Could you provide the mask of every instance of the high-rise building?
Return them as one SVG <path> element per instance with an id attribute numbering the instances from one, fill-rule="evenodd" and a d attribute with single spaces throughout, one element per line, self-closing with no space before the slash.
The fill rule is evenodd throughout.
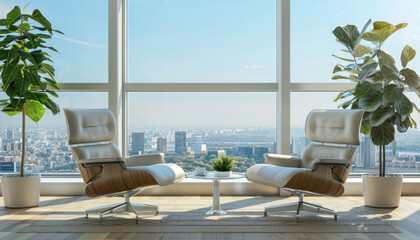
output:
<path id="1" fill-rule="evenodd" d="M 175 152 L 181 155 L 186 154 L 187 150 L 186 145 L 186 132 L 182 131 L 178 131 L 176 132 L 175 133 Z"/>
<path id="2" fill-rule="evenodd" d="M 209 156 L 213 155 L 217 157 L 218 158 L 220 158 L 222 156 L 226 156 L 227 154 L 226 155 L 226 150 L 209 150 L 207 154 Z"/>
<path id="3" fill-rule="evenodd" d="M 144 147 L 145 139 L 144 132 L 133 132 L 132 135 L 132 153 L 130 154 L 135 155 L 140 154 L 144 154 Z"/>
<path id="4" fill-rule="evenodd" d="M 251 157 L 253 154 L 253 148 L 251 147 L 239 147 L 238 150 L 239 154 L 246 155 L 244 156 Z"/>
<path id="5" fill-rule="evenodd" d="M 159 137 L 157 140 L 157 152 L 162 153 L 166 153 L 167 151 L 167 139 L 165 138 Z"/>
<path id="6" fill-rule="evenodd" d="M 14 139 L 14 131 L 12 130 L 7 130 L 7 139 Z"/>
<path id="7" fill-rule="evenodd" d="M 206 151 L 207 149 L 207 148 L 206 144 L 202 143 L 194 143 L 193 145 L 192 143 L 191 150 L 195 153 L 201 153 Z"/>
<path id="8" fill-rule="evenodd" d="M 356 157 L 356 165 L 357 167 L 368 168 L 374 168 L 375 166 L 376 153 L 376 149 L 371 140 L 370 135 L 363 135 Z"/>
<path id="9" fill-rule="evenodd" d="M 268 153 L 268 148 L 266 147 L 254 147 L 254 155 L 258 157 L 262 157 L 265 153 Z"/>

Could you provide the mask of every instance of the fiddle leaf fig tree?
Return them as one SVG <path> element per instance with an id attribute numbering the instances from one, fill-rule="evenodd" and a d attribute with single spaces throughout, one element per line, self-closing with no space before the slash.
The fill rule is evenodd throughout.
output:
<path id="1" fill-rule="evenodd" d="M 50 97 L 58 97 L 55 91 L 60 90 L 55 78 L 55 70 L 51 63 L 53 63 L 50 54 L 45 50 L 57 52 L 53 47 L 47 45 L 47 41 L 52 38 L 54 32 L 63 34 L 61 31 L 55 30 L 51 27 L 51 23 L 44 17 L 40 11 L 36 9 L 30 14 L 23 14 L 17 5 L 7 15 L 5 19 L 0 19 L 0 75 L 2 83 L 2 89 L 9 98 L 0 100 L 0 105 L 1 111 L 11 116 L 22 113 L 22 148 L 20 176 L 24 177 L 25 143 L 25 115 L 37 123 L 43 116 L 47 108 L 55 115 L 60 112 L 60 108 Z"/>
<path id="2" fill-rule="evenodd" d="M 334 67 L 332 80 L 347 79 L 352 82 L 357 83 L 354 88 L 341 92 L 334 101 L 345 100 L 338 107 L 365 110 L 361 130 L 362 134 L 370 134 L 374 145 L 380 146 L 380 176 L 385 176 L 385 146 L 394 141 L 395 135 L 395 127 L 399 132 L 404 133 L 410 128 L 417 128 L 417 124 L 411 116 L 413 109 L 419 110 L 415 104 L 406 96 L 407 88 L 420 96 L 420 78 L 415 71 L 407 67 L 408 63 L 415 57 L 416 52 L 411 46 L 407 45 L 402 49 L 400 60 L 402 69 L 398 69 L 395 59 L 388 51 L 382 49 L 385 41 L 397 31 L 406 27 L 408 23 L 402 23 L 395 25 L 382 21 L 373 22 L 373 29 L 368 32 L 366 30 L 371 23 L 370 19 L 365 25 L 361 32 L 353 25 L 339 26 L 334 29 L 333 33 L 339 43 L 344 46 L 343 51 L 348 57 L 333 56 L 345 62 Z M 362 40 L 368 42 L 362 44 Z"/>

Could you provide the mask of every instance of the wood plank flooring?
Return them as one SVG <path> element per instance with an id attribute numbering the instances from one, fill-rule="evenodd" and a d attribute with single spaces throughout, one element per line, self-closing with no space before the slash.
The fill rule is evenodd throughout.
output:
<path id="1" fill-rule="evenodd" d="M 51 209 L 56 209 L 58 205 L 64 212 L 69 209 L 69 204 L 80 200 L 81 197 L 42 197 L 40 207 L 29 209 L 7 209 L 2 206 L 3 201 L 0 197 L 0 239 L 5 240 L 22 240 L 26 239 L 35 240 L 98 240 L 124 239 L 129 240 L 133 239 L 150 240 L 262 240 L 351 240 L 362 239 L 385 240 L 389 239 L 414 240 L 420 239 L 420 197 L 403 197 L 399 208 L 395 209 L 369 209 L 376 214 L 379 214 L 383 220 L 401 231 L 401 233 L 218 233 L 214 232 L 208 233 L 127 233 L 110 232 L 108 233 L 20 233 L 21 230 L 30 225 L 33 220 L 40 219 L 47 217 L 48 213 Z M 337 201 L 342 201 L 346 204 L 352 204 L 352 207 L 358 207 L 363 205 L 363 201 L 362 197 L 350 197 L 330 198 L 316 198 L 327 206 L 332 203 L 337 204 Z M 187 203 L 201 197 L 166 197 L 168 202 L 177 202 L 181 200 Z M 100 205 L 109 203 L 109 199 L 95 199 L 95 204 Z M 242 197 L 222 197 L 221 201 L 234 198 L 236 200 L 240 201 Z M 136 197 L 136 201 L 141 202 L 142 199 L 153 199 L 153 197 Z M 208 199 L 211 204 L 211 197 L 202 197 Z"/>

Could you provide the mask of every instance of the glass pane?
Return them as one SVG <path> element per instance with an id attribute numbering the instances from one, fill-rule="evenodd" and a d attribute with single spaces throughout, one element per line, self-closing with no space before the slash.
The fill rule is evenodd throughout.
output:
<path id="1" fill-rule="evenodd" d="M 408 27 L 396 33 L 386 40 L 385 44 L 382 49 L 388 50 L 398 62 L 403 47 L 408 44 L 418 51 L 420 48 L 420 25 L 418 9 L 420 8 L 420 1 L 414 0 L 391 0 L 387 1 L 379 0 L 355 0 L 350 2 L 343 0 L 336 1 L 328 0 L 320 0 L 316 1 L 308 0 L 292 0 L 291 6 L 291 82 L 346 82 L 348 81 L 331 80 L 333 67 L 337 64 L 343 62 L 333 57 L 331 54 L 346 56 L 341 50 L 343 46 L 336 42 L 336 39 L 332 32 L 337 26 L 344 26 L 348 24 L 356 25 L 360 31 L 369 19 L 373 21 L 386 21 L 395 24 L 404 22 L 408 23 Z M 408 65 L 414 68 L 420 64 L 420 59 L 418 56 Z M 373 29 L 370 25 L 368 30 Z M 366 45 L 370 43 L 363 41 Z"/>
<path id="2" fill-rule="evenodd" d="M 22 12 L 31 14 L 34 9 L 39 9 L 42 13 L 51 23 L 53 28 L 60 30 L 66 34 L 63 35 L 55 33 L 52 40 L 48 40 L 48 46 L 52 46 L 57 49 L 60 53 L 51 52 L 52 57 L 56 71 L 56 78 L 58 83 L 83 82 L 108 82 L 108 1 L 104 0 L 88 1 L 83 0 L 61 1 L 39 0 L 28 1 L 26 0 L 15 0 L 13 1 L 1 1 L 0 6 L 0 18 L 5 18 L 6 14 L 17 4 L 22 10 L 26 4 L 30 3 Z"/>
<path id="3" fill-rule="evenodd" d="M 295 155 L 301 155 L 306 146 L 311 143 L 305 136 L 304 130 L 306 117 L 311 110 L 316 109 L 336 109 L 339 104 L 332 101 L 339 93 L 329 93 L 315 92 L 309 93 L 291 93 L 291 152 Z M 397 152 L 393 155 L 391 146 L 387 146 L 386 151 L 386 164 L 388 173 L 420 173 L 420 131 L 415 129 L 411 129 L 404 133 L 400 133 L 396 130 Z M 378 151 L 371 141 L 369 136 L 361 134 L 360 139 L 361 143 L 356 155 L 355 164 L 352 169 L 352 173 L 378 173 Z M 420 98 L 413 93 L 408 93 L 410 100 L 420 106 Z M 414 112 L 412 116 L 416 121 L 420 123 L 420 113 Z"/>
<path id="4" fill-rule="evenodd" d="M 222 155 L 232 156 L 236 162 L 234 170 L 243 172 L 252 165 L 263 162 L 263 153 L 274 152 L 275 132 L 275 93 L 129 93 L 128 120 L 128 152 L 132 155 L 159 152 L 165 153 L 165 162 L 175 162 L 187 171 L 191 171 L 198 166 L 205 166 L 208 171 L 212 169 L 210 161 Z"/>
<path id="5" fill-rule="evenodd" d="M 44 116 L 38 124 L 38 126 L 26 117 L 26 149 L 25 172 L 55 173 L 78 173 L 77 169 L 67 144 L 67 135 L 65 119 L 63 111 L 58 115 L 54 116 L 47 110 Z M 21 137 L 22 135 L 21 114 L 10 117 L 4 113 L 0 112 L 0 172 L 20 171 Z M 64 91 L 56 101 L 61 108 L 107 108 L 107 93 L 66 93 Z M 0 91 L 0 99 L 5 99 L 5 93 Z"/>
<path id="6" fill-rule="evenodd" d="M 175 1 L 163 0 L 128 0 L 128 78 L 130 82 L 275 82 L 275 34 L 276 0 L 231 0 L 227 1 L 219 0 L 179 0 Z"/>

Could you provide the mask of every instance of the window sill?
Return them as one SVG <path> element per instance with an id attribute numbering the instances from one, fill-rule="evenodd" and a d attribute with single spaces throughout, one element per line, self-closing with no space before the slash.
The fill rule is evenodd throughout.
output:
<path id="1" fill-rule="evenodd" d="M 141 194 L 154 196 L 159 195 L 163 196 L 186 195 L 212 195 L 212 181 L 206 180 L 186 178 L 185 180 L 179 183 L 161 187 L 150 188 L 143 191 Z M 81 177 L 43 177 L 41 181 L 41 195 L 50 196 L 62 196 L 67 195 L 78 196 L 85 195 L 84 191 L 85 185 Z M 280 191 L 282 196 L 288 196 L 289 194 L 276 188 L 253 183 L 243 178 L 242 179 L 228 180 L 223 180 L 221 183 L 221 195 L 242 196 L 252 196 L 259 195 L 278 196 Z M 420 195 L 420 177 L 404 177 L 403 184 L 402 195 Z M 349 177 L 345 185 L 345 191 L 344 195 L 349 195 L 358 196 L 362 195 L 362 177 Z"/>

